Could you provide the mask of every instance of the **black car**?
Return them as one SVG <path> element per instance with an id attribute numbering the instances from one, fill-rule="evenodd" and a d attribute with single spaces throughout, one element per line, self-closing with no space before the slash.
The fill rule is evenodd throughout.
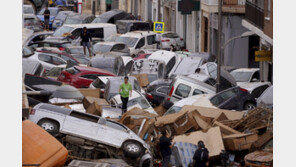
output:
<path id="1" fill-rule="evenodd" d="M 117 20 L 131 20 L 135 19 L 132 15 L 124 11 L 116 9 L 112 10 L 111 10 L 100 15 L 95 19 L 94 19 L 92 23 L 108 23 L 115 24 Z"/>
<path id="2" fill-rule="evenodd" d="M 151 105 L 157 106 L 161 104 L 164 100 L 169 91 L 169 87 L 172 81 L 173 80 L 167 79 L 159 79 L 150 83 L 147 87 L 146 97 L 149 102 L 153 104 Z"/>
<path id="3" fill-rule="evenodd" d="M 238 87 L 235 87 L 222 91 L 210 98 L 211 103 L 215 106 L 222 109 L 235 110 L 239 111 L 246 110 L 254 109 L 256 106 L 256 101 L 254 97 L 246 90 L 237 86 Z"/>

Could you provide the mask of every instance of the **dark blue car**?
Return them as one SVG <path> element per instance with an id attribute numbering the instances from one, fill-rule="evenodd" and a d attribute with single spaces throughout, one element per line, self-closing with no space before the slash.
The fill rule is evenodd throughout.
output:
<path id="1" fill-rule="evenodd" d="M 61 10 L 60 8 L 54 7 L 48 7 L 48 8 L 50 12 L 49 28 L 52 29 L 52 25 L 54 20 L 57 15 Z M 44 14 L 43 16 L 45 9 L 44 7 L 43 9 L 41 9 L 37 16 L 44 24 Z"/>

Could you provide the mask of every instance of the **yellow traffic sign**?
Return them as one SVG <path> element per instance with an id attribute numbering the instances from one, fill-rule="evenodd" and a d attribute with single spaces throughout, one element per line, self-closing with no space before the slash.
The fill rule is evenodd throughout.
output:
<path id="1" fill-rule="evenodd" d="M 272 61 L 272 55 L 271 51 L 261 50 L 259 51 L 255 51 L 255 60 L 256 62 L 263 61 Z"/>
<path id="2" fill-rule="evenodd" d="M 164 33 L 164 27 L 165 23 L 163 22 L 154 22 L 153 31 L 157 33 Z"/>

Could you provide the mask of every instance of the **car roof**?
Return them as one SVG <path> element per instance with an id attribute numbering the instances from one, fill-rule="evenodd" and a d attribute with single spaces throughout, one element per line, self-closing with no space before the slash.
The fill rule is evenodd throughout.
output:
<path id="1" fill-rule="evenodd" d="M 111 10 L 104 13 L 98 16 L 98 17 L 105 18 L 110 18 L 117 14 L 122 13 L 127 13 L 125 11 L 117 9 L 113 9 L 115 10 Z"/>
<path id="2" fill-rule="evenodd" d="M 80 19 L 82 20 L 92 16 L 94 15 L 86 14 L 73 14 L 75 15 L 71 15 L 67 18 L 71 18 Z"/>
<path id="3" fill-rule="evenodd" d="M 81 28 L 85 27 L 90 28 L 101 28 L 112 27 L 116 27 L 116 25 L 107 23 L 92 23 L 90 24 L 66 24 L 62 25 L 65 26 L 75 28 Z"/>
<path id="4" fill-rule="evenodd" d="M 129 32 L 121 35 L 121 37 L 137 37 L 138 38 L 149 35 L 155 34 L 157 34 L 152 31 L 131 31 L 133 32 Z"/>
<path id="5" fill-rule="evenodd" d="M 117 22 L 131 23 L 149 23 L 147 21 L 135 20 L 117 20 Z"/>
<path id="6" fill-rule="evenodd" d="M 163 50 L 159 50 L 154 52 L 147 58 L 150 59 L 162 60 L 167 64 L 170 59 L 171 61 L 171 58 L 176 56 L 176 53 L 169 51 Z M 166 56 L 161 56 L 164 55 Z"/>
<path id="7" fill-rule="evenodd" d="M 233 70 L 233 72 L 254 72 L 259 71 L 259 68 L 241 68 Z"/>
<path id="8" fill-rule="evenodd" d="M 101 69 L 92 67 L 80 66 L 74 66 L 74 68 L 75 68 L 82 72 L 93 72 L 104 73 L 112 75 L 114 75 L 114 74 L 108 71 Z"/>

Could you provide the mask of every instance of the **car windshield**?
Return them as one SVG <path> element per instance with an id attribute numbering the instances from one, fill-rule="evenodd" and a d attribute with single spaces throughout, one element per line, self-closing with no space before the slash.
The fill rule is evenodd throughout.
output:
<path id="1" fill-rule="evenodd" d="M 55 19 L 58 20 L 63 20 L 67 17 L 69 13 L 61 12 L 59 12 Z"/>
<path id="2" fill-rule="evenodd" d="M 162 37 L 169 38 L 179 38 L 178 34 L 176 33 L 166 33 L 168 34 L 163 34 Z"/>
<path id="3" fill-rule="evenodd" d="M 105 70 L 106 70 L 113 73 L 113 74 L 117 74 L 119 69 L 118 68 L 116 65 L 117 65 L 116 63 L 116 59 L 112 58 L 102 57 L 101 59 L 100 57 L 100 61 L 98 58 L 95 62 L 92 62 L 92 67 L 99 68 Z"/>
<path id="4" fill-rule="evenodd" d="M 249 82 L 252 75 L 252 72 L 238 72 L 232 71 L 230 74 L 235 78 L 236 82 Z"/>
<path id="5" fill-rule="evenodd" d="M 112 45 L 108 45 L 100 43 L 98 43 L 93 46 L 94 53 L 99 53 L 97 52 L 101 53 L 105 53 L 110 52 L 110 51 L 112 47 Z"/>
<path id="6" fill-rule="evenodd" d="M 75 28 L 67 26 L 63 26 L 59 28 L 53 33 L 54 38 L 55 37 L 60 37 L 64 35 L 62 34 L 69 33 Z"/>
<path id="7" fill-rule="evenodd" d="M 116 42 L 120 42 L 124 43 L 129 47 L 134 47 L 136 43 L 138 40 L 138 38 L 128 37 L 118 37 L 116 40 Z"/>
<path id="8" fill-rule="evenodd" d="M 82 24 L 83 22 L 83 20 L 75 18 L 69 18 L 69 17 L 65 20 L 65 24 Z"/>
<path id="9" fill-rule="evenodd" d="M 142 109 L 146 109 L 150 108 L 150 106 L 146 99 L 144 97 L 140 96 L 140 97 L 133 99 L 129 100 L 127 106 L 130 107 L 138 104 L 140 105 Z M 122 106 L 122 104 L 119 104 L 119 106 Z"/>
<path id="10" fill-rule="evenodd" d="M 23 9 L 23 13 L 26 14 L 34 14 L 34 9 L 32 7 L 28 6 L 24 6 Z"/>
<path id="11" fill-rule="evenodd" d="M 179 112 L 182 108 L 182 107 L 177 106 L 173 106 L 170 108 L 169 109 L 164 115 L 174 114 L 175 113 Z"/>

